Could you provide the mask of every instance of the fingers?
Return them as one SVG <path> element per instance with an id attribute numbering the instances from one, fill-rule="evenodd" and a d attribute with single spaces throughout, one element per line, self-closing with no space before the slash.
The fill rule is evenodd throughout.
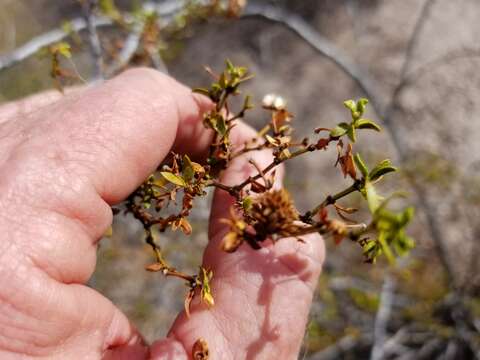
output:
<path id="1" fill-rule="evenodd" d="M 158 165 L 169 151 L 177 136 L 190 144 L 184 150 L 201 154 L 210 134 L 201 131 L 201 115 L 208 102 L 192 95 L 190 90 L 171 79 L 151 70 L 133 70 L 105 83 L 42 105 L 33 107 L 24 117 L 11 117 L 0 125 L 0 170 L 2 177 L 0 184 L 0 281 L 3 285 L 0 292 L 0 357 L 18 354 L 56 358 L 100 358 L 102 354 L 117 357 L 128 349 L 140 353 L 144 350 L 139 337 L 123 315 L 104 297 L 83 285 L 94 269 L 97 240 L 111 223 L 112 214 L 109 205 L 120 201 L 133 191 Z"/>
<path id="2" fill-rule="evenodd" d="M 61 152 L 62 160 L 79 165 L 77 171 L 90 179 L 98 192 L 107 202 L 114 203 L 123 199 L 152 172 L 169 152 L 178 134 L 178 139 L 189 144 L 201 143 L 204 132 L 200 135 L 201 115 L 208 102 L 192 95 L 191 90 L 178 83 L 173 79 L 153 70 L 138 69 L 129 71 L 99 86 L 87 89 L 81 95 L 68 97 L 42 111 L 43 116 L 54 114 L 54 118 L 38 124 L 37 132 L 50 133 L 50 141 L 55 141 L 55 149 L 51 151 Z"/>
<path id="3" fill-rule="evenodd" d="M 213 308 L 208 309 L 202 304 L 197 303 L 192 306 L 192 314 L 188 320 L 184 313 L 178 317 L 170 332 L 169 340 L 158 343 L 152 350 L 152 359 L 170 359 L 160 356 L 160 348 L 168 345 L 172 347 L 183 346 L 186 356 L 191 350 L 193 345 L 198 338 L 205 338 L 209 345 L 211 358 L 232 359 L 295 359 L 301 345 L 313 292 L 320 272 L 324 256 L 324 241 L 317 235 L 304 236 L 302 244 L 296 239 L 283 239 L 273 246 L 267 246 L 258 251 L 254 251 L 245 244 L 232 254 L 223 253 L 219 248 L 226 230 L 219 220 L 229 216 L 228 210 L 233 201 L 227 193 L 218 190 L 215 194 L 212 209 L 210 231 L 211 239 L 204 256 L 204 266 L 211 268 L 214 273 L 212 288 L 216 304 Z M 267 152 L 260 152 L 240 158 L 232 164 L 223 176 L 222 181 L 229 184 L 237 184 L 256 172 L 247 161 L 251 156 L 263 168 L 272 162 L 272 156 Z"/>
<path id="4" fill-rule="evenodd" d="M 35 237 L 46 240 L 26 241 L 22 249 L 27 251 L 33 262 L 58 280 L 64 282 L 84 282 L 90 275 L 95 265 L 95 241 L 100 238 L 111 223 L 112 215 L 109 205 L 119 202 L 132 192 L 158 165 L 169 152 L 177 137 L 187 144 L 183 149 L 198 155 L 207 147 L 209 134 L 201 124 L 201 114 L 209 105 L 206 100 L 192 95 L 192 91 L 173 80 L 155 71 L 141 69 L 127 72 L 99 86 L 80 91 L 44 107 L 26 117 L 7 122 L 0 126 L 0 134 L 4 140 L 0 145 L 1 151 L 0 168 L 5 175 L 1 185 L 0 201 L 7 210 L 1 225 L 13 227 L 11 223 L 26 224 L 30 226 L 18 227 L 24 239 Z M 51 234 L 52 227 L 62 230 Z"/>

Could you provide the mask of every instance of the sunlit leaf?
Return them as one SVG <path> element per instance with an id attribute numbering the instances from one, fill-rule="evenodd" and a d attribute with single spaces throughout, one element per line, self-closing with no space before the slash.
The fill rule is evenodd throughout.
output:
<path id="1" fill-rule="evenodd" d="M 353 100 L 347 100 L 342 104 L 353 113 L 357 111 L 357 106 L 355 101 Z"/>
<path id="2" fill-rule="evenodd" d="M 357 167 L 358 167 L 364 178 L 367 178 L 368 176 L 368 172 L 369 172 L 368 168 L 365 164 L 359 153 L 356 153 L 354 160 Z"/>
<path id="3" fill-rule="evenodd" d="M 395 263 L 395 258 L 389 245 L 386 240 L 386 237 L 384 232 L 380 232 L 379 235 L 378 240 L 381 246 L 383 251 L 387 258 L 387 259 L 391 265 Z"/>
<path id="4" fill-rule="evenodd" d="M 374 181 L 386 174 L 397 171 L 396 167 L 392 166 L 391 161 L 388 159 L 382 161 L 370 172 L 369 177 L 372 181 Z"/>
<path id="5" fill-rule="evenodd" d="M 214 304 L 214 299 L 211 293 L 210 282 L 213 277 L 213 272 L 202 267 L 201 268 L 201 275 L 200 279 L 201 283 L 201 297 L 204 302 L 209 306 L 213 306 Z"/>
<path id="6" fill-rule="evenodd" d="M 330 131 L 330 136 L 333 137 L 340 137 L 346 134 L 348 130 L 351 126 L 349 124 L 345 123 L 340 123 L 340 124 Z"/>
<path id="7" fill-rule="evenodd" d="M 68 43 L 64 42 L 60 42 L 56 44 L 51 48 L 53 53 L 57 53 L 65 57 L 66 58 L 71 58 L 72 54 L 71 53 L 71 47 Z"/>
<path id="8" fill-rule="evenodd" d="M 347 135 L 352 142 L 356 142 L 356 131 L 354 127 L 352 126 L 350 126 L 347 131 Z"/>
<path id="9" fill-rule="evenodd" d="M 277 141 L 271 136 L 267 134 L 265 136 L 266 141 L 270 144 L 275 146 L 277 145 Z"/>
<path id="10" fill-rule="evenodd" d="M 231 73 L 232 72 L 235 70 L 235 67 L 229 59 L 228 59 L 224 62 L 226 62 L 227 70 L 228 71 Z"/>
<path id="11" fill-rule="evenodd" d="M 192 180 L 193 180 L 195 173 L 192 162 L 188 156 L 184 154 L 183 161 L 183 165 L 182 174 L 184 181 L 188 183 Z"/>
<path id="12" fill-rule="evenodd" d="M 355 127 L 358 129 L 367 129 L 374 130 L 379 132 L 381 131 L 381 127 L 373 121 L 368 119 L 360 119 L 355 122 Z"/>
<path id="13" fill-rule="evenodd" d="M 160 173 L 165 179 L 174 184 L 180 186 L 184 187 L 187 185 L 184 179 L 179 176 L 174 174 L 170 172 L 165 172 L 167 171 L 163 172 L 160 172 Z"/>
<path id="14" fill-rule="evenodd" d="M 362 98 L 358 100 L 356 106 L 356 111 L 362 116 L 365 111 L 366 107 L 366 106 L 369 102 L 369 100 L 365 98 Z"/>
<path id="15" fill-rule="evenodd" d="M 365 194 L 368 204 L 371 213 L 373 214 L 377 210 L 381 203 L 382 199 L 382 197 L 378 195 L 375 189 L 373 184 L 369 181 L 366 181 L 365 186 Z"/>
<path id="16" fill-rule="evenodd" d="M 252 207 L 253 203 L 253 199 L 251 197 L 247 196 L 243 199 L 242 203 L 242 207 L 244 211 L 249 212 Z"/>

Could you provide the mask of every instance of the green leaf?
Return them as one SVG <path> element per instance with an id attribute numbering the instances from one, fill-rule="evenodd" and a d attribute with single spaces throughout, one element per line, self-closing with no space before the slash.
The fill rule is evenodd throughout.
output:
<path id="1" fill-rule="evenodd" d="M 365 111 L 366 106 L 369 102 L 369 100 L 365 98 L 362 98 L 357 101 L 356 111 L 361 114 L 359 115 L 362 116 Z"/>
<path id="2" fill-rule="evenodd" d="M 382 253 L 382 249 L 377 240 L 366 240 L 363 244 L 362 246 L 363 254 L 367 262 L 374 263 L 376 262 L 376 258 Z"/>
<path id="3" fill-rule="evenodd" d="M 214 304 L 214 299 L 211 292 L 210 282 L 213 277 L 213 271 L 205 269 L 206 268 L 201 267 L 201 297 L 204 302 L 209 306 L 213 306 Z"/>
<path id="4" fill-rule="evenodd" d="M 365 184 L 365 194 L 368 204 L 371 213 L 374 214 L 379 207 L 382 201 L 382 197 L 378 195 L 373 185 L 370 181 L 366 181 Z"/>
<path id="5" fill-rule="evenodd" d="M 361 117 L 362 113 L 359 112 L 357 102 L 356 102 L 353 100 L 348 100 L 343 103 L 346 108 L 350 110 L 352 118 L 355 121 L 359 119 Z"/>
<path id="6" fill-rule="evenodd" d="M 354 127 L 352 126 L 350 126 L 347 131 L 347 135 L 352 142 L 355 143 L 356 141 L 356 131 Z"/>
<path id="7" fill-rule="evenodd" d="M 375 241 L 371 240 L 366 242 L 365 243 L 362 247 L 362 248 L 365 253 L 370 251 L 371 249 L 375 247 L 376 243 Z"/>
<path id="8" fill-rule="evenodd" d="M 206 124 L 214 130 L 220 135 L 224 137 L 227 131 L 227 125 L 225 120 L 223 116 L 222 115 L 217 113 L 218 114 L 209 114 L 209 115 L 205 120 Z"/>
<path id="9" fill-rule="evenodd" d="M 160 172 L 160 173 L 165 179 L 174 184 L 180 186 L 184 187 L 187 185 L 184 179 L 181 177 L 170 172 Z"/>
<path id="10" fill-rule="evenodd" d="M 55 49 L 58 53 L 66 58 L 71 58 L 71 48 L 69 44 L 65 42 L 61 42 L 57 44 L 56 43 Z"/>
<path id="11" fill-rule="evenodd" d="M 400 220 L 400 225 L 401 227 L 405 227 L 413 218 L 415 213 L 415 208 L 413 207 L 407 207 L 403 212 L 401 215 Z"/>
<path id="12" fill-rule="evenodd" d="M 233 72 L 235 71 L 235 67 L 232 62 L 228 59 L 225 60 L 228 72 L 232 73 Z"/>
<path id="13" fill-rule="evenodd" d="M 113 0 L 99 0 L 99 7 L 100 9 L 105 15 L 110 16 L 116 17 L 117 16 L 119 12 Z"/>
<path id="14" fill-rule="evenodd" d="M 252 207 L 253 203 L 253 199 L 250 197 L 248 196 L 244 198 L 242 202 L 242 207 L 244 211 L 249 212 Z"/>
<path id="15" fill-rule="evenodd" d="M 386 237 L 386 233 L 384 232 L 380 232 L 379 235 L 378 240 L 382 248 L 382 249 L 386 256 L 390 264 L 394 264 L 395 262 L 395 258 L 389 245 L 387 242 Z"/>
<path id="16" fill-rule="evenodd" d="M 350 128 L 350 124 L 348 124 L 343 122 L 339 124 L 336 127 L 330 131 L 330 136 L 333 137 L 340 137 L 346 134 L 349 128 Z"/>
<path id="17" fill-rule="evenodd" d="M 359 169 L 365 179 L 369 178 L 368 177 L 368 172 L 369 172 L 368 168 L 361 157 L 362 156 L 358 153 L 356 153 L 354 157 L 354 160 L 356 165 Z"/>
<path id="18" fill-rule="evenodd" d="M 184 155 L 183 160 L 183 168 L 182 173 L 184 181 L 188 183 L 194 178 L 195 171 L 193 167 L 193 165 L 190 159 L 187 155 Z"/>
<path id="19" fill-rule="evenodd" d="M 355 127 L 358 129 L 367 129 L 374 130 L 379 132 L 381 131 L 381 127 L 373 121 L 368 119 L 362 119 L 364 118 L 357 120 L 355 123 Z"/>
<path id="20" fill-rule="evenodd" d="M 225 136 L 225 135 L 227 131 L 227 126 L 224 118 L 222 117 L 224 116 L 219 116 L 218 118 L 217 116 L 217 120 L 215 123 L 214 128 L 222 137 Z"/>
<path id="21" fill-rule="evenodd" d="M 222 72 L 218 81 L 219 86 L 223 89 L 225 89 L 227 86 L 228 85 L 226 77 L 225 72 Z"/>
<path id="22" fill-rule="evenodd" d="M 353 100 L 347 100 L 343 102 L 344 106 L 352 112 L 352 114 L 357 111 L 357 105 L 355 101 Z"/>
<path id="23" fill-rule="evenodd" d="M 402 233 L 398 235 L 393 243 L 393 246 L 395 251 L 399 256 L 403 256 L 407 254 L 409 251 L 415 247 L 415 243 L 413 239 L 402 232 Z"/>
<path id="24" fill-rule="evenodd" d="M 392 167 L 391 160 L 387 159 L 382 161 L 370 172 L 369 177 L 372 181 L 374 181 L 386 174 L 397 171 L 397 168 L 393 166 Z"/>

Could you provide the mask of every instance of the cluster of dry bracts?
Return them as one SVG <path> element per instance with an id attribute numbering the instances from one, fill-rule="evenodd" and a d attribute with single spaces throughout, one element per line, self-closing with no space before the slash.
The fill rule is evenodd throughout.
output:
<path id="1" fill-rule="evenodd" d="M 187 275 L 168 265 L 153 237 L 152 229 L 156 227 L 160 231 L 181 229 L 185 234 L 190 234 L 192 229 L 187 219 L 197 197 L 205 195 L 207 188 L 214 187 L 227 192 L 236 200 L 229 217 L 224 220 L 230 229 L 225 236 L 221 246 L 227 252 L 234 252 L 243 245 L 260 250 L 264 241 L 276 241 L 286 237 L 295 237 L 301 241 L 301 236 L 311 233 L 330 234 L 338 245 L 345 237 L 361 245 L 366 262 L 375 262 L 379 255 L 385 254 L 392 262 L 396 254 L 401 255 L 413 247 L 413 240 L 405 234 L 406 227 L 414 214 L 411 207 L 397 214 L 387 208 L 389 198 L 385 199 L 376 192 L 375 185 L 385 175 L 396 170 L 387 159 L 369 170 L 358 153 L 354 154 L 353 148 L 359 130 L 382 130 L 376 123 L 363 117 L 368 100 L 347 101 L 343 104 L 350 110 L 351 122 L 342 122 L 333 128 L 318 128 L 311 132 L 317 138 L 312 141 L 307 138 L 296 141 L 293 136 L 292 116 L 281 96 L 267 95 L 263 100 L 262 106 L 268 114 L 268 122 L 257 136 L 239 147 L 231 143 L 230 134 L 235 125 L 252 106 L 250 98 L 246 96 L 241 108 L 235 112 L 230 106 L 229 99 L 240 94 L 239 87 L 252 77 L 245 68 L 235 66 L 227 60 L 226 68 L 220 75 L 207 68 L 214 80 L 209 88 L 202 88 L 193 90 L 208 97 L 216 105 L 204 115 L 203 123 L 213 134 L 207 158 L 200 163 L 194 162 L 186 155 L 172 154 L 165 164 L 129 197 L 126 203 L 125 212 L 133 214 L 145 227 L 147 241 L 155 251 L 156 263 L 146 268 L 151 271 L 157 271 L 186 280 L 190 289 L 185 302 L 185 307 L 188 315 L 190 304 L 198 288 L 203 301 L 210 305 L 214 302 L 210 287 L 213 272 L 202 267 L 198 275 Z M 338 153 L 335 165 L 340 167 L 344 177 L 351 179 L 351 184 L 341 191 L 328 196 L 302 215 L 296 208 L 290 195 L 285 189 L 273 189 L 275 178 L 275 170 L 280 164 L 305 154 L 324 150 L 334 142 Z M 219 176 L 237 156 L 248 157 L 249 152 L 269 149 L 273 155 L 272 162 L 263 168 L 250 159 L 256 173 L 237 185 L 229 186 L 219 182 Z M 357 222 L 350 217 L 358 210 L 339 205 L 339 200 L 355 192 L 360 192 L 365 199 L 372 217 L 366 222 Z M 331 215 L 330 208 L 336 216 Z"/>

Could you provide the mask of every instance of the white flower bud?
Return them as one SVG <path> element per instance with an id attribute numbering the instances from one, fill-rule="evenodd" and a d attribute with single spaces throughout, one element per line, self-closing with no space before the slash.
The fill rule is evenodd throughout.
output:
<path id="1" fill-rule="evenodd" d="M 273 104 L 273 108 L 274 106 L 275 110 L 284 110 L 286 107 L 286 103 L 284 99 L 282 97 L 278 96 L 277 96 L 274 101 Z"/>
<path id="2" fill-rule="evenodd" d="M 277 96 L 274 94 L 268 94 L 266 95 L 265 95 L 262 101 L 262 106 L 266 108 L 272 108 L 274 105 L 274 101 L 276 100 Z"/>

